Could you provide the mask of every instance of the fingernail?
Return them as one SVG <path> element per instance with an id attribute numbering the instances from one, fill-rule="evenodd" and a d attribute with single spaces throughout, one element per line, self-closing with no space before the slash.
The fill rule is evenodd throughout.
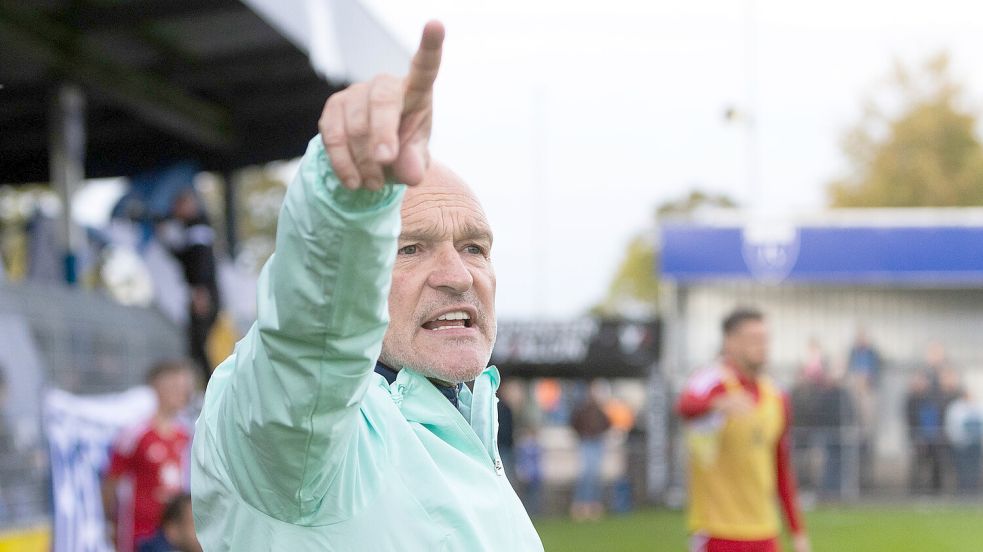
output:
<path id="1" fill-rule="evenodd" d="M 375 154 L 377 161 L 388 161 L 391 156 L 391 150 L 388 145 L 384 144 L 379 144 L 376 149 Z"/>
<path id="2" fill-rule="evenodd" d="M 357 189 L 359 186 L 359 180 L 356 178 L 350 178 L 345 181 L 345 186 L 350 189 L 353 190 Z"/>
<path id="3" fill-rule="evenodd" d="M 381 188 L 382 184 L 380 180 L 373 178 L 371 178 L 366 180 L 365 184 L 368 189 L 372 190 L 376 190 Z"/>

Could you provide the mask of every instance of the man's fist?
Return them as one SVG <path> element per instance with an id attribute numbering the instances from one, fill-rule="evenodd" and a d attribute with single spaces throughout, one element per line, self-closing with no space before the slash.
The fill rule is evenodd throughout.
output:
<path id="1" fill-rule="evenodd" d="M 347 188 L 377 190 L 382 187 L 387 173 L 398 181 L 408 185 L 416 185 L 422 180 L 430 161 L 428 145 L 432 127 L 433 87 L 440 65 L 445 30 L 440 22 L 432 21 L 425 26 L 419 48 L 414 56 L 408 75 L 403 79 L 388 75 L 380 75 L 367 82 L 354 84 L 345 90 L 332 95 L 327 101 L 318 124 L 323 142 L 336 174 Z"/>

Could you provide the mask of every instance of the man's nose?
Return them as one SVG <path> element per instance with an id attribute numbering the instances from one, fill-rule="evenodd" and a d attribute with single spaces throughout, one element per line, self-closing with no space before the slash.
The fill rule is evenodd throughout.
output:
<path id="1" fill-rule="evenodd" d="M 439 247 L 436 252 L 428 279 L 428 284 L 432 287 L 455 293 L 464 293 L 470 290 L 473 284 L 473 276 L 461 255 L 452 244 Z"/>

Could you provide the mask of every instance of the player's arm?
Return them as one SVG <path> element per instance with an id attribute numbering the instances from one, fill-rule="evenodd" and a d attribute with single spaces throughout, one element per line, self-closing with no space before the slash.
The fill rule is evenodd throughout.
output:
<path id="1" fill-rule="evenodd" d="M 693 419 L 717 412 L 721 412 L 728 416 L 744 413 L 753 408 L 753 398 L 745 391 L 728 392 L 722 379 L 713 369 L 695 375 L 689 382 L 677 401 L 676 406 L 677 413 L 685 419 Z"/>
<path id="2" fill-rule="evenodd" d="M 791 442 L 790 429 L 792 425 L 792 412 L 787 395 L 783 394 L 782 398 L 785 415 L 785 425 L 780 438 L 776 447 L 776 465 L 777 487 L 781 504 L 793 542 L 794 552 L 808 552 L 810 547 L 798 502 L 797 487 L 794 469 L 791 458 Z"/>
<path id="3" fill-rule="evenodd" d="M 278 223 L 275 253 L 262 270 L 258 284 L 257 322 L 212 378 L 195 441 L 195 467 L 231 484 L 231 490 L 260 512 L 295 523 L 317 510 L 350 446 L 359 422 L 359 405 L 367 389 L 388 321 L 387 299 L 399 230 L 399 208 L 404 187 L 392 182 L 419 183 L 427 167 L 432 88 L 439 61 L 444 29 L 438 24 L 429 24 L 407 79 L 383 76 L 351 87 L 330 97 L 319 124 L 320 136 L 311 141 L 296 177 L 288 188 Z"/>
<path id="4" fill-rule="evenodd" d="M 688 386 L 679 397 L 676 404 L 676 410 L 679 415 L 686 419 L 697 418 L 712 412 L 715 404 L 717 400 L 726 395 L 726 390 L 723 384 L 718 383 L 708 390 L 699 389 L 692 386 Z"/>

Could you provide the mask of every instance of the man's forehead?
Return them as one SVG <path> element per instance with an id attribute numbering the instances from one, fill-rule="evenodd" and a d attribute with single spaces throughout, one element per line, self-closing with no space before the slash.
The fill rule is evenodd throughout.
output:
<path id="1" fill-rule="evenodd" d="M 490 226 L 481 204 L 474 193 L 461 178 L 444 166 L 434 163 L 428 171 L 424 179 L 419 185 L 408 188 L 405 194 L 401 211 L 403 222 L 403 233 L 425 231 L 453 230 L 457 233 L 462 232 L 491 234 Z"/>

